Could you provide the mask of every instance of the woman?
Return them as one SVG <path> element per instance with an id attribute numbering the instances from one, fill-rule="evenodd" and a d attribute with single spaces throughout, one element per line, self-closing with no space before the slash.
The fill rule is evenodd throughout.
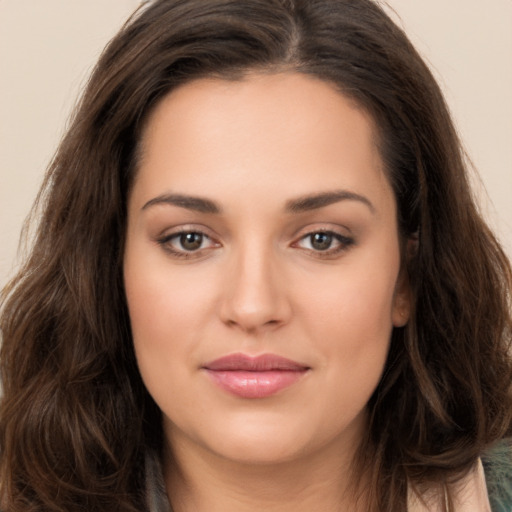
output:
<path id="1" fill-rule="evenodd" d="M 494 476 L 501 470 L 509 478 L 509 444 L 497 443 L 512 434 L 510 264 L 473 204 L 458 140 L 437 84 L 402 32 L 370 0 L 211 0 L 163 0 L 149 3 L 122 29 L 103 54 L 50 170 L 39 202 L 43 214 L 29 260 L 5 293 L 2 315 L 1 496 L 3 510 L 175 510 L 350 510 L 355 511 L 454 510 L 508 510 L 510 496 Z M 496 454 L 485 457 L 487 490 L 480 459 L 488 448 Z"/>

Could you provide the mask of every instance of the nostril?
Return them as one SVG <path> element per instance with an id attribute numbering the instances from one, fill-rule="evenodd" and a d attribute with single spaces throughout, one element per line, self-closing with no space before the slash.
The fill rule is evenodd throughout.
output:
<path id="1" fill-rule="evenodd" d="M 235 318 L 231 317 L 224 320 L 225 325 L 226 325 L 230 328 L 237 328 L 247 333 L 254 333 L 260 330 L 264 329 L 275 328 L 284 323 L 284 321 L 277 319 L 272 319 L 266 320 L 258 318 L 249 318 L 245 317 Z"/>

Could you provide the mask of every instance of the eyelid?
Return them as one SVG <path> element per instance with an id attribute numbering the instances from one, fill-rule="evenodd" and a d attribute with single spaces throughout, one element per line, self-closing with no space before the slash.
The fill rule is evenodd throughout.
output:
<path id="1" fill-rule="evenodd" d="M 310 254 L 315 257 L 327 259 L 330 258 L 334 259 L 351 248 L 350 247 L 356 244 L 356 240 L 352 234 L 342 234 L 340 226 L 326 225 L 311 225 L 300 230 L 294 238 L 294 242 L 292 242 L 291 247 L 300 249 Z M 317 233 L 322 233 L 332 235 L 337 242 L 336 247 L 323 250 L 317 250 L 299 246 L 299 243 Z M 349 231 L 351 230 L 343 226 L 344 230 Z"/>
<path id="2" fill-rule="evenodd" d="M 205 252 L 217 247 L 222 246 L 215 236 L 211 234 L 211 230 L 202 225 L 187 224 L 189 225 L 181 225 L 166 231 L 162 234 L 155 237 L 155 242 L 159 244 L 164 250 L 174 257 L 181 258 L 197 258 L 204 256 Z M 193 251 L 181 250 L 174 248 L 171 243 L 172 240 L 182 235 L 190 233 L 197 233 L 210 240 L 211 244 L 209 247 L 203 247 Z"/>
<path id="3" fill-rule="evenodd" d="M 160 230 L 158 235 L 154 236 L 155 240 L 162 239 L 174 236 L 185 233 L 201 233 L 209 238 L 214 239 L 219 238 L 212 230 L 212 229 L 202 224 L 190 223 L 185 224 L 178 224 L 174 226 L 168 226 L 164 229 Z"/>
<path id="4" fill-rule="evenodd" d="M 165 231 L 164 230 L 163 234 L 156 236 L 154 240 L 158 244 L 168 253 L 173 257 L 185 259 L 196 258 L 200 258 L 213 249 L 222 246 L 216 235 L 212 234 L 211 230 L 204 225 L 190 224 L 176 226 Z M 343 234 L 342 231 L 347 231 L 350 233 L 350 229 L 345 226 L 326 224 L 320 225 L 311 225 L 301 228 L 294 236 L 290 247 L 297 248 L 309 253 L 318 258 L 334 258 L 346 251 L 357 242 L 352 234 Z M 174 247 L 170 242 L 181 235 L 191 233 L 196 233 L 201 235 L 210 241 L 209 246 L 188 251 L 185 249 L 181 250 Z M 323 233 L 331 235 L 336 241 L 335 247 L 322 250 L 311 248 L 301 247 L 301 242 L 309 237 L 318 233 Z"/>
<path id="5" fill-rule="evenodd" d="M 350 237 L 353 236 L 352 230 L 349 226 L 336 222 L 331 222 L 313 221 L 306 225 L 302 224 L 300 228 L 294 230 L 292 237 L 297 239 L 304 235 L 320 232 L 330 232 L 344 236 Z"/>

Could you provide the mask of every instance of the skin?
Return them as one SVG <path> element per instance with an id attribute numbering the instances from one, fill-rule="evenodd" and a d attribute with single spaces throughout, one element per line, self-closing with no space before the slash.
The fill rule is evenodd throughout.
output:
<path id="1" fill-rule="evenodd" d="M 124 265 L 125 284 L 137 361 L 146 387 L 162 410 L 167 449 L 164 466 L 168 492 L 176 511 L 323 510 L 365 510 L 365 503 L 354 504 L 348 491 L 352 459 L 366 427 L 366 405 L 381 376 L 393 327 L 403 326 L 409 318 L 409 291 L 402 273 L 395 200 L 375 143 L 375 129 L 371 118 L 328 83 L 295 73 L 250 74 L 240 81 L 200 79 L 171 92 L 157 107 L 148 122 L 142 140 L 142 160 L 128 203 L 128 223 Z M 254 356 L 270 352 L 298 362 L 310 368 L 298 382 L 267 398 L 251 399 L 236 397 L 217 386 L 201 367 L 224 355 L 240 352 Z M 214 202 L 220 212 L 197 211 L 197 201 L 175 201 L 176 195 L 198 197 Z M 185 250 L 180 231 L 204 233 L 198 250 Z M 311 233 L 333 232 L 328 250 L 319 249 Z M 323 201 L 300 202 L 303 197 L 336 192 Z"/>

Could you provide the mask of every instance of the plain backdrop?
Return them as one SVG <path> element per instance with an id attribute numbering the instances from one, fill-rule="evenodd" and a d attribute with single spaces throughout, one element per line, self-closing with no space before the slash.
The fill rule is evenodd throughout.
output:
<path id="1" fill-rule="evenodd" d="M 0 288 L 12 276 L 20 259 L 17 250 L 21 227 L 35 197 L 48 163 L 65 128 L 69 114 L 99 53 L 138 4 L 138 0 L 0 0 Z M 498 234 L 510 257 L 512 249 L 512 0 L 389 0 L 386 7 L 394 18 L 403 27 L 433 70 L 445 93 L 466 149 L 482 178 L 475 183 L 484 214 Z"/>

